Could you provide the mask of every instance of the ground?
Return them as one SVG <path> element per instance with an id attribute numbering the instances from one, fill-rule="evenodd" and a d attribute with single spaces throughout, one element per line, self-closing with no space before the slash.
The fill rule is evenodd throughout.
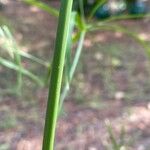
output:
<path id="1" fill-rule="evenodd" d="M 112 144 L 109 132 L 106 126 L 106 122 L 110 121 L 117 143 L 121 140 L 120 136 L 123 128 L 125 134 L 123 139 L 126 150 L 149 150 L 150 144 L 150 98 L 150 85 L 149 62 L 145 51 L 140 44 L 135 41 L 130 37 L 128 37 L 118 32 L 99 31 L 94 33 L 89 33 L 85 39 L 83 53 L 74 79 L 72 85 L 70 93 L 67 98 L 61 115 L 57 127 L 56 150 L 104 150 Z M 47 96 L 47 88 L 37 88 L 37 85 L 25 79 L 25 84 L 21 98 L 11 94 L 5 94 L 0 97 L 0 120 L 3 120 L 0 124 L 0 150 L 30 150 L 34 149 L 41 150 L 43 128 Z M 1 24 L 7 24 L 14 31 L 14 35 L 17 41 L 23 50 L 49 61 L 52 56 L 52 52 L 54 44 L 57 20 L 46 13 L 41 11 L 34 7 L 30 7 L 17 0 L 7 0 L 5 9 L 0 14 L 3 21 Z M 143 38 L 149 42 L 150 32 L 149 19 L 142 19 L 138 20 L 122 21 L 118 23 L 133 31 L 137 32 L 139 36 Z M 0 89 L 4 88 L 3 77 L 7 81 L 12 74 L 7 75 L 7 69 L 1 67 L 0 72 L 1 72 Z M 38 74 L 43 74 L 44 70 L 35 64 L 30 68 Z M 24 60 L 25 65 L 28 67 L 31 63 Z M 53 5 L 58 7 L 57 2 L 54 2 Z M 14 82 L 9 81 L 11 85 Z M 111 150 L 110 146 L 108 149 Z"/>

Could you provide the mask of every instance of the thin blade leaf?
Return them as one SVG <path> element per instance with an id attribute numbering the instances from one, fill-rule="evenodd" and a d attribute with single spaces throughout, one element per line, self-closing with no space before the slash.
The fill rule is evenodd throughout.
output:
<path id="1" fill-rule="evenodd" d="M 60 16 L 59 15 L 59 11 L 56 9 L 50 6 L 49 6 L 46 4 L 38 0 L 22 0 L 28 4 L 38 7 L 40 9 L 45 11 L 46 12 L 47 12 L 52 15 L 56 17 Z"/>

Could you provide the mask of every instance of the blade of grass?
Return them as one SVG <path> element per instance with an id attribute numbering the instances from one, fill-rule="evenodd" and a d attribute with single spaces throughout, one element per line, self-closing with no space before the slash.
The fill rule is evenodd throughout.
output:
<path id="1" fill-rule="evenodd" d="M 84 41 L 86 33 L 86 31 L 82 31 L 80 34 L 79 40 L 75 55 L 70 69 L 69 74 L 69 85 L 71 81 L 75 72 L 77 65 L 79 61 L 80 56 L 82 51 Z M 69 90 L 69 88 L 68 84 L 66 84 L 63 89 L 60 100 L 60 108 L 59 109 L 61 110 L 64 100 Z"/>
<path id="2" fill-rule="evenodd" d="M 119 136 L 120 141 L 119 144 L 121 148 L 124 144 L 125 146 L 125 127 L 123 125 L 121 128 L 120 138 Z"/>
<path id="3" fill-rule="evenodd" d="M 18 53 L 19 55 L 25 58 L 30 59 L 30 60 L 35 62 L 46 67 L 50 66 L 49 65 L 49 63 L 44 61 L 44 60 L 41 59 L 32 55 L 27 52 L 25 52 L 18 49 L 20 49 L 17 44 Z M 15 50 L 14 50 L 12 45 L 15 45 L 11 42 L 9 41 L 11 40 L 6 37 L 3 37 L 1 38 L 1 32 L 0 34 L 0 38 L 2 39 L 3 42 L 2 42 L 0 46 L 2 48 L 1 51 L 2 49 L 7 50 L 7 51 L 11 57 L 12 59 L 14 56 Z"/>
<path id="4" fill-rule="evenodd" d="M 120 150 L 120 146 L 119 146 L 115 137 L 113 131 L 111 124 L 109 120 L 106 120 L 105 122 L 107 129 L 107 130 L 109 134 L 110 139 L 113 149 L 114 150 Z"/>
<path id="5" fill-rule="evenodd" d="M 45 60 L 43 60 L 28 53 L 23 51 L 19 51 L 19 53 L 21 56 L 31 60 L 32 61 L 33 61 L 47 68 L 49 67 L 49 63 L 44 61 Z"/>
<path id="6" fill-rule="evenodd" d="M 21 69 L 17 70 L 17 79 L 16 90 L 19 95 L 21 95 L 22 81 L 23 81 L 22 78 L 22 74 L 21 70 L 22 66 L 21 61 L 21 56 L 19 55 L 19 51 L 14 40 L 12 35 L 7 26 L 3 26 L 2 28 L 1 26 L 1 33 L 3 32 L 2 36 L 3 35 L 6 39 L 8 39 L 11 44 L 11 48 L 13 49 L 14 55 L 14 61 L 16 65 Z"/>
<path id="7" fill-rule="evenodd" d="M 76 12 L 72 12 L 71 17 L 70 25 L 69 29 L 70 27 L 67 41 L 67 47 L 65 61 L 65 70 L 64 75 L 66 84 L 69 86 L 69 80 L 70 82 L 69 73 L 71 65 L 71 52 L 73 41 L 73 39 L 72 34 L 75 26 Z"/>
<path id="8" fill-rule="evenodd" d="M 87 25 L 86 26 L 86 22 L 84 10 L 84 2 L 83 1 L 85 0 L 79 0 L 79 7 L 80 13 L 77 13 L 76 16 L 76 26 L 79 31 L 85 30 Z"/>
<path id="9" fill-rule="evenodd" d="M 49 6 L 46 4 L 38 0 L 23 0 L 24 2 L 30 5 L 32 5 L 38 7 L 40 9 L 45 11 L 46 12 L 47 12 L 52 15 L 56 17 L 60 16 L 59 15 L 59 11 L 51 6 Z"/>
<path id="10" fill-rule="evenodd" d="M 21 69 L 19 66 L 12 62 L 0 57 L 0 64 L 10 69 L 17 71 L 19 71 L 23 74 L 27 76 L 38 84 L 38 85 L 43 86 L 43 82 L 36 76 L 27 70 L 21 67 Z"/>
<path id="11" fill-rule="evenodd" d="M 150 13 L 146 13 L 148 14 L 137 14 L 133 15 L 135 14 L 131 15 L 127 15 L 129 14 L 125 15 L 113 16 L 108 19 L 101 21 L 103 22 L 107 23 L 106 22 L 108 23 L 109 22 L 121 20 L 133 19 L 146 18 L 150 18 Z"/>
<path id="12" fill-rule="evenodd" d="M 31 60 L 32 61 L 33 61 L 42 65 L 47 68 L 50 65 L 44 61 L 43 60 L 36 57 L 26 52 L 22 51 L 20 51 L 18 45 L 17 45 L 15 40 L 8 27 L 6 26 L 4 26 L 0 28 L 0 37 L 2 41 L 1 45 L 2 49 L 7 50 L 7 51 L 10 55 L 12 59 L 15 59 L 15 64 L 12 64 L 17 66 L 14 66 L 21 69 L 13 69 L 18 72 L 18 76 L 17 78 L 18 82 L 17 87 L 16 89 L 17 93 L 21 93 L 20 90 L 22 86 L 22 68 L 23 68 L 21 62 L 21 56 Z M 31 73 L 31 72 L 25 69 L 23 70 L 26 70 L 25 72 L 28 72 L 29 77 L 33 79 L 35 81 L 39 83 L 37 84 L 43 85 L 42 80 L 38 77 L 37 77 Z M 6 60 L 10 63 L 13 63 L 8 60 Z M 9 68 L 6 64 L 5 67 Z"/>
<path id="13" fill-rule="evenodd" d="M 73 0 L 62 0 L 61 3 L 60 13 L 58 26 L 56 39 L 55 48 L 52 66 L 51 76 L 49 88 L 49 93 L 47 107 L 45 122 L 44 134 L 43 141 L 43 145 L 42 149 L 45 150 L 54 150 L 55 133 L 57 120 L 59 105 L 60 94 L 61 88 L 62 79 L 64 64 L 65 60 L 65 56 L 67 45 L 67 39 L 69 32 L 69 27 L 70 23 L 71 13 L 72 8 Z"/>
<path id="14" fill-rule="evenodd" d="M 81 15 L 80 13 L 83 23 L 85 23 L 85 19 L 84 6 L 84 0 L 79 0 L 79 7 L 80 11 Z"/>

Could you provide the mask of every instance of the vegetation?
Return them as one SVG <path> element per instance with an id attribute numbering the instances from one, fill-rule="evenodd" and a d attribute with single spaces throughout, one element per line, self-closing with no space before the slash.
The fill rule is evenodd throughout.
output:
<path id="1" fill-rule="evenodd" d="M 7 27 L 1 27 L 0 35 L 4 42 L 2 46 L 5 49 L 7 49 L 7 53 L 9 54 L 10 58 L 0 57 L 0 63 L 7 68 L 15 70 L 17 74 L 17 85 L 14 92 L 20 94 L 22 85 L 23 76 L 26 76 L 37 83 L 38 85 L 43 86 L 45 85 L 45 79 L 47 83 L 50 79 L 49 92 L 49 96 L 48 100 L 46 118 L 44 135 L 43 144 L 43 150 L 54 150 L 54 144 L 55 132 L 58 114 L 63 104 L 65 98 L 67 94 L 76 69 L 78 63 L 81 55 L 84 41 L 86 34 L 96 30 L 100 30 L 104 31 L 107 30 L 114 31 L 118 31 L 128 35 L 135 39 L 136 41 L 144 47 L 149 57 L 150 55 L 150 49 L 147 43 L 137 35 L 137 34 L 127 30 L 122 26 L 117 23 L 117 19 L 118 20 L 143 17 L 143 14 L 139 14 L 127 15 L 125 14 L 117 16 L 113 16 L 109 18 L 100 20 L 95 20 L 94 16 L 98 8 L 103 6 L 104 1 L 97 1 L 88 13 L 88 15 L 85 15 L 85 6 L 83 1 L 79 1 L 79 11 L 72 11 L 72 6 L 73 0 L 65 1 L 61 1 L 61 6 L 60 11 L 46 4 L 41 1 L 33 0 L 23 0 L 27 3 L 35 6 L 43 10 L 56 17 L 59 16 L 59 20 L 56 40 L 55 47 L 54 56 L 52 65 L 34 56 L 24 52 L 20 51 L 11 33 Z M 45 67 L 48 72 L 44 80 L 39 77 L 23 67 L 22 62 L 22 57 L 29 59 Z M 119 143 L 118 145 L 114 138 L 110 127 L 109 125 L 108 129 L 114 150 L 120 150 L 123 146 Z M 73 45 L 78 45 L 73 56 L 71 52 Z M 145 17 L 149 17 L 148 13 Z M 65 64 L 65 71 L 63 69 Z M 61 91 L 61 85 L 62 87 L 62 94 Z M 11 47 L 11 49 L 8 48 Z"/>
<path id="2" fill-rule="evenodd" d="M 54 148 L 54 142 L 56 125 L 59 107 L 59 103 L 61 87 L 63 71 L 65 61 L 65 57 L 67 45 L 67 40 L 69 32 L 69 26 L 71 15 L 72 6 L 73 0 L 69 0 L 71 1 L 63 1 L 61 2 L 61 6 L 58 27 L 56 41 L 54 55 L 52 67 L 50 84 L 49 89 L 49 96 L 48 100 L 46 118 L 45 127 L 43 143 L 43 150 L 53 150 Z"/>
<path id="3" fill-rule="evenodd" d="M 61 97 L 61 106 L 69 90 L 69 87 L 75 71 L 77 65 L 79 61 L 80 56 L 82 52 L 83 43 L 85 36 L 86 33 L 90 33 L 94 31 L 99 30 L 106 31 L 104 30 L 113 31 L 117 31 L 127 35 L 135 39 L 138 43 L 144 47 L 149 57 L 150 49 L 148 43 L 142 39 L 135 33 L 132 31 L 127 30 L 122 26 L 117 23 L 118 20 L 123 20 L 128 19 L 145 17 L 149 17 L 149 14 L 146 14 L 146 15 L 142 13 L 138 14 L 134 14 L 130 15 L 126 14 L 115 15 L 105 19 L 95 20 L 94 17 L 97 10 L 99 8 L 104 5 L 107 1 L 105 0 L 103 1 L 97 1 L 93 3 L 91 8 L 87 15 L 85 17 L 85 10 L 87 6 L 88 5 L 89 5 L 87 1 L 75 1 L 74 4 L 74 8 L 75 6 L 79 9 L 75 9 L 72 13 L 71 21 L 70 26 L 70 38 L 68 38 L 73 40 L 68 40 L 67 53 L 66 55 L 64 77 L 65 82 L 64 83 L 62 92 Z M 56 17 L 58 17 L 59 11 L 56 9 L 46 4 L 41 1 L 33 0 L 24 0 L 27 4 L 33 5 L 47 12 Z M 71 54 L 72 45 L 74 45 L 76 44 L 78 45 L 76 51 L 76 52 L 73 57 Z M 50 74 L 49 72 L 46 80 L 47 82 Z M 73 31 L 75 35 L 71 36 L 71 34 Z M 73 60 L 72 62 L 70 61 Z"/>

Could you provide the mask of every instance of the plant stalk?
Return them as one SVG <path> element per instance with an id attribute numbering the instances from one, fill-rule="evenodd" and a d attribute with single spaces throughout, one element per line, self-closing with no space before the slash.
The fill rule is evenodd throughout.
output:
<path id="1" fill-rule="evenodd" d="M 60 95 L 62 80 L 63 70 L 64 66 L 66 49 L 67 45 L 67 39 L 69 31 L 70 20 L 71 16 L 71 12 L 72 8 L 73 0 L 62 0 L 61 3 L 60 13 L 57 32 L 56 40 L 55 44 L 55 48 L 52 66 L 50 83 L 49 88 L 49 93 L 47 107 L 44 132 L 43 142 L 43 146 L 42 150 L 54 150 L 55 133 L 57 121 L 58 112 L 59 108 L 59 103 Z"/>
<path id="2" fill-rule="evenodd" d="M 78 46 L 76 50 L 75 56 L 74 57 L 73 62 L 70 69 L 69 74 L 69 83 L 64 86 L 63 93 L 62 91 L 60 102 L 60 110 L 61 110 L 64 100 L 65 99 L 67 94 L 68 94 L 69 89 L 69 85 L 68 84 L 70 84 L 74 75 L 75 71 L 81 55 L 82 50 L 85 37 L 86 33 L 86 31 L 82 31 L 80 35 Z"/>

